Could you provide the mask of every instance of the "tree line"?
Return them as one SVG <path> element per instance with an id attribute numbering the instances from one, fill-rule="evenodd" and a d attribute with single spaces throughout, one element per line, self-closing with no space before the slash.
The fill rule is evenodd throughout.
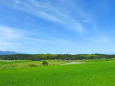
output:
<path id="1" fill-rule="evenodd" d="M 78 54 L 74 55 L 68 54 L 17 54 L 15 55 L 0 55 L 0 59 L 5 60 L 34 60 L 32 61 L 46 60 L 58 59 L 63 60 L 75 60 L 90 59 L 108 59 L 115 58 L 115 55 L 111 55 L 101 54 Z"/>

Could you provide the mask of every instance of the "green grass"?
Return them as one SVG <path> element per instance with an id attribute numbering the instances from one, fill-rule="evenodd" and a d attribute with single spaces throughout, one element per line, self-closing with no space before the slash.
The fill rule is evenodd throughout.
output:
<path id="1" fill-rule="evenodd" d="M 102 60 L 101 61 L 95 60 L 88 60 L 87 63 L 79 64 L 64 65 L 46 66 L 30 67 L 16 68 L 0 69 L 0 86 L 115 86 L 115 62 L 114 60 L 110 61 Z M 51 60 L 53 61 L 49 61 L 49 63 L 58 63 L 59 65 L 59 62 L 55 60 L 56 61 Z M 26 62 L 21 62 L 20 64 L 28 63 L 28 61 L 24 61 Z"/>
<path id="2" fill-rule="evenodd" d="M 36 61 L 22 60 L 7 60 L 5 61 L 0 61 L 0 69 L 6 69 L 13 68 L 17 68 L 30 67 L 29 65 L 43 66 L 42 65 L 42 61 Z M 49 66 L 62 64 L 67 63 L 67 61 L 59 60 L 46 60 L 49 64 Z M 68 62 L 70 62 L 69 60 Z"/>

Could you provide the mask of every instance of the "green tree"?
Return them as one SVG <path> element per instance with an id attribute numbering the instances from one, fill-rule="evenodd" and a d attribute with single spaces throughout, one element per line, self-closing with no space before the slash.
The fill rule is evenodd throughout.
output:
<path id="1" fill-rule="evenodd" d="M 48 66 L 48 62 L 47 61 L 43 61 L 42 64 L 44 66 Z"/>

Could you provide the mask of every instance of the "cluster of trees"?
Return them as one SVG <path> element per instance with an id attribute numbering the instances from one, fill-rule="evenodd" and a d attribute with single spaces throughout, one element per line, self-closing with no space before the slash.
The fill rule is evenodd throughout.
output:
<path id="1" fill-rule="evenodd" d="M 34 60 L 32 61 L 45 60 L 55 59 L 66 60 L 74 60 L 89 59 L 106 59 L 115 58 L 115 55 L 111 55 L 101 54 L 78 54 L 74 55 L 68 54 L 18 54 L 14 55 L 2 55 L 1 54 L 0 59 L 7 60 Z"/>

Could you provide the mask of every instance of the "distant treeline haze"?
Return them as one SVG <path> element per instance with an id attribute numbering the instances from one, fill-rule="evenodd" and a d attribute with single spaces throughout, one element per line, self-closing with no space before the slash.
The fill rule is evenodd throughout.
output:
<path id="1" fill-rule="evenodd" d="M 90 59 L 108 59 L 115 58 L 115 55 L 111 55 L 99 54 L 79 54 L 75 55 L 67 54 L 17 54 L 15 55 L 2 55 L 1 54 L 0 59 L 5 60 L 32 60 L 36 61 L 41 60 L 49 60 L 53 59 L 68 60 L 75 60 Z"/>

